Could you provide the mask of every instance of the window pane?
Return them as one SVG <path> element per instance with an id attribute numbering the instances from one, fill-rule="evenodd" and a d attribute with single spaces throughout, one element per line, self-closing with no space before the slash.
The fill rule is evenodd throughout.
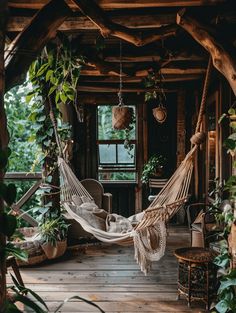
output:
<path id="1" fill-rule="evenodd" d="M 99 176 L 99 180 L 108 181 L 135 181 L 136 179 L 136 173 L 134 172 L 109 172 L 101 173 L 100 171 Z"/>
<path id="2" fill-rule="evenodd" d="M 124 139 L 126 138 L 125 134 L 125 130 L 114 130 L 112 127 L 112 107 L 110 104 L 109 106 L 105 105 L 103 106 L 98 106 L 98 112 L 97 110 L 98 116 L 98 140 L 105 140 L 120 139 Z M 134 122 L 131 126 L 130 134 L 129 138 L 131 139 L 135 139 L 136 138 L 135 133 L 136 135 L 136 126 Z M 135 115 L 135 106 L 131 106 L 133 109 Z"/>
<path id="3" fill-rule="evenodd" d="M 134 147 L 136 146 L 132 145 L 131 150 L 126 149 L 124 146 L 125 145 L 118 144 L 118 162 L 119 164 L 123 163 L 134 164 L 135 159 L 134 154 L 135 156 L 135 151 Z"/>
<path id="4" fill-rule="evenodd" d="M 108 145 L 105 145 L 99 144 L 99 152 L 100 164 L 112 164 L 116 163 L 116 145 L 112 144 Z"/>

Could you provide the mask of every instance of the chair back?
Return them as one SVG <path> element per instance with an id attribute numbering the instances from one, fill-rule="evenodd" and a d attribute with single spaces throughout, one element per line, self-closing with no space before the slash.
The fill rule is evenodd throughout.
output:
<path id="1" fill-rule="evenodd" d="M 82 179 L 81 183 L 93 198 L 95 202 L 99 208 L 102 208 L 102 197 L 104 193 L 104 189 L 102 185 L 99 181 L 95 180 L 95 179 L 88 178 L 83 180 Z"/>

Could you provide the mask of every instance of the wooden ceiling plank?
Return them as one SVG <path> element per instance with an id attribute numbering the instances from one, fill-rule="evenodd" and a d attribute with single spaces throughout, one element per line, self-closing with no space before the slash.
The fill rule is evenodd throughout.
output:
<path id="1" fill-rule="evenodd" d="M 157 8 L 162 7 L 182 7 L 203 6 L 212 6 L 224 3 L 228 0 L 181 0 L 177 1 L 173 0 L 132 0 L 126 1 L 128 0 L 96 0 L 96 2 L 103 10 L 121 9 L 130 8 L 128 9 L 153 7 Z M 9 7 L 18 8 L 37 9 L 41 9 L 44 5 L 48 3 L 48 0 L 9 0 L 8 3 Z M 78 10 L 78 7 L 70 0 L 66 1 L 72 10 Z"/>
<path id="2" fill-rule="evenodd" d="M 57 29 L 63 22 L 71 13 L 71 11 L 67 4 L 62 0 L 51 0 L 48 4 L 43 7 L 34 17 L 31 22 L 17 37 L 14 41 L 11 48 L 6 52 L 5 64 L 6 68 L 6 89 L 8 89 L 14 85 L 14 84 L 18 84 L 23 82 L 25 78 L 25 75 L 30 65 L 37 55 L 47 43 L 50 40 L 55 37 Z"/>
<path id="3" fill-rule="evenodd" d="M 182 27 L 199 43 L 209 52 L 212 58 L 214 66 L 217 70 L 223 74 L 228 81 L 235 95 L 236 95 L 236 59 L 235 61 L 236 50 L 234 46 L 229 42 L 222 38 L 218 34 L 215 30 L 193 18 L 187 15 L 185 8 L 177 14 L 177 23 Z"/>
<path id="4" fill-rule="evenodd" d="M 195 74 L 203 74 L 207 71 L 206 70 L 205 68 L 189 68 L 185 69 L 179 68 L 162 68 L 161 72 L 162 72 L 163 75 L 170 74 L 176 75 Z M 102 73 L 97 69 L 92 69 L 86 68 L 88 69 L 82 69 L 81 71 L 81 75 L 84 76 L 101 76 Z M 136 71 L 135 76 L 140 77 L 144 77 L 148 75 L 148 70 L 146 69 L 142 69 L 144 70 L 140 70 Z M 112 75 L 112 73 L 107 73 L 110 75 Z"/>
<path id="5" fill-rule="evenodd" d="M 134 16 L 125 14 L 124 13 L 120 15 L 112 16 L 112 11 L 109 15 L 112 22 L 120 24 L 127 27 L 134 28 L 156 28 L 161 26 L 175 23 L 176 13 L 154 14 L 144 14 L 140 13 L 140 14 Z M 59 28 L 60 31 L 68 31 L 91 30 L 97 30 L 97 26 L 86 17 L 84 16 L 77 16 L 73 17 L 69 17 Z M 7 31 L 12 32 L 18 32 L 22 31 L 25 26 L 28 25 L 32 17 L 24 16 L 10 16 L 7 27 Z"/>
<path id="6" fill-rule="evenodd" d="M 108 94 L 110 93 L 92 93 L 80 92 L 78 95 L 78 103 L 88 104 L 92 105 L 107 104 L 111 105 L 118 104 L 118 96 L 114 93 Z M 140 103 L 140 101 L 144 101 L 144 93 L 138 95 L 135 93 L 127 93 L 125 94 L 124 95 L 124 102 L 125 104 L 129 104 Z"/>
<path id="7" fill-rule="evenodd" d="M 104 76 L 81 76 L 80 81 L 84 83 L 90 82 L 95 83 L 111 83 L 118 84 L 119 82 L 119 77 L 112 76 L 108 77 Z M 192 74 L 188 75 L 167 75 L 163 78 L 163 82 L 171 82 L 186 81 L 197 80 L 201 78 L 202 78 L 202 74 Z M 141 83 L 143 79 L 143 77 L 123 77 L 122 80 L 125 83 Z"/>
<path id="8" fill-rule="evenodd" d="M 90 0 L 89 4 L 87 0 L 71 0 L 77 4 L 83 14 L 89 18 L 97 27 L 100 31 L 103 37 L 114 36 L 124 40 L 137 46 L 142 46 L 158 40 L 172 36 L 176 34 L 177 29 L 175 25 L 170 25 L 164 26 L 157 28 L 154 32 L 150 34 L 140 33 L 139 31 L 131 29 L 119 24 L 112 22 L 105 13 L 96 3 Z"/>

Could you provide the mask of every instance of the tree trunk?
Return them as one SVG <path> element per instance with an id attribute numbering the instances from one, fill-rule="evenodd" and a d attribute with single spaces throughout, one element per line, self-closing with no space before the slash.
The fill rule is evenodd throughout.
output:
<path id="1" fill-rule="evenodd" d="M 209 27 L 199 22 L 195 19 L 191 17 L 186 15 L 186 10 L 184 9 L 179 11 L 177 15 L 177 23 L 183 28 L 200 44 L 211 54 L 213 63 L 216 69 L 223 74 L 228 81 L 235 95 L 236 95 L 236 50 L 234 46 L 224 38 L 217 33 L 216 30 Z"/>
<path id="2" fill-rule="evenodd" d="M 0 5 L 0 152 L 6 149 L 8 145 L 8 140 L 7 123 L 6 114 L 4 108 L 4 102 L 5 82 L 4 59 L 5 32 L 6 28 L 7 12 L 7 0 L 1 0 Z M 0 253 L 0 312 L 3 307 L 6 297 L 6 261 L 4 256 Z M 4 210 L 4 201 L 0 196 L 0 218 L 1 220 Z M 0 246 L 4 246 L 6 242 L 5 236 L 0 232 Z M 2 183 L 4 179 L 4 169 L 0 168 L 0 183 Z"/>

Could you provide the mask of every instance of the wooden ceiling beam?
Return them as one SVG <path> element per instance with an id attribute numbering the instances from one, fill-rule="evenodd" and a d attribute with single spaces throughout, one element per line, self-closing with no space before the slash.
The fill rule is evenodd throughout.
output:
<path id="1" fill-rule="evenodd" d="M 107 94 L 99 93 L 92 93 L 80 92 L 78 95 L 78 102 L 79 104 L 100 105 L 100 104 L 105 105 L 111 105 L 118 104 L 118 98 L 117 94 L 113 93 L 112 94 L 106 93 Z M 141 103 L 145 102 L 144 101 L 144 93 L 138 95 L 135 93 L 127 93 L 123 95 L 125 105 L 126 104 L 131 105 Z"/>
<path id="2" fill-rule="evenodd" d="M 109 17 L 113 23 L 117 23 L 122 25 L 126 27 L 135 28 L 143 28 L 141 29 L 148 28 L 156 28 L 161 26 L 175 23 L 176 16 L 176 12 L 170 13 L 166 13 L 160 14 L 161 13 L 145 14 L 140 13 L 140 14 L 134 16 L 122 13 L 123 14 L 115 15 L 113 16 L 112 12 L 109 13 Z M 69 17 L 59 28 L 60 31 L 68 31 L 91 30 L 97 30 L 97 26 L 86 17 L 84 16 L 75 16 L 73 17 Z M 8 22 L 7 31 L 12 32 L 19 32 L 23 30 L 31 21 L 32 17 L 24 16 L 10 16 Z"/>
<path id="3" fill-rule="evenodd" d="M 137 30 L 126 27 L 117 23 L 112 22 L 102 9 L 93 1 L 91 0 L 89 2 L 86 0 L 71 0 L 76 4 L 77 4 L 83 14 L 89 18 L 97 27 L 100 31 L 103 37 L 114 36 L 133 44 L 137 46 L 143 46 L 158 40 L 173 36 L 176 34 L 177 29 L 175 24 L 171 25 L 163 26 L 156 29 L 156 30 L 149 33 L 141 33 Z"/>
<path id="4" fill-rule="evenodd" d="M 181 0 L 177 1 L 173 0 L 128 0 L 130 1 L 124 0 L 96 0 L 96 2 L 101 8 L 105 10 L 122 9 L 126 9 L 145 8 L 150 7 L 154 8 L 167 7 L 182 7 L 203 6 L 213 6 L 227 2 L 227 0 Z M 9 0 L 8 3 L 9 7 L 18 8 L 37 9 L 41 9 L 44 5 L 48 3 L 48 0 Z M 69 0 L 67 2 L 71 9 L 78 10 L 77 6 Z"/>
<path id="5" fill-rule="evenodd" d="M 212 58 L 214 66 L 217 70 L 223 74 L 228 81 L 235 95 L 236 95 L 236 58 L 235 60 L 236 51 L 235 47 L 222 36 L 217 33 L 215 28 L 210 27 L 187 15 L 185 9 L 184 9 L 177 14 L 177 23 L 182 27 L 199 43 L 209 52 Z"/>
<path id="6" fill-rule="evenodd" d="M 103 85 L 105 86 L 97 86 L 97 84 L 93 84 L 95 85 L 88 85 L 84 86 L 80 85 L 78 87 L 78 92 L 82 92 L 101 93 L 118 93 L 119 89 L 119 85 L 118 87 L 109 86 Z M 122 88 L 122 90 L 123 93 L 144 93 L 148 91 L 154 91 L 154 89 L 150 89 L 139 87 L 126 87 Z M 172 92 L 176 90 L 177 89 L 164 89 L 164 92 Z"/>
<path id="7" fill-rule="evenodd" d="M 71 13 L 71 11 L 67 4 L 62 0 L 51 0 L 48 4 L 43 7 L 34 17 L 29 25 L 25 28 L 23 32 L 19 34 L 12 44 L 8 49 L 5 54 L 6 78 L 6 90 L 12 87 L 16 84 L 22 83 L 25 79 L 25 75 L 30 65 L 43 48 L 56 34 L 58 28 Z"/>
<path id="8" fill-rule="evenodd" d="M 162 72 L 163 75 L 169 74 L 174 75 L 198 75 L 203 74 L 207 71 L 206 70 L 205 68 L 185 68 L 187 69 L 179 68 L 162 68 L 161 72 Z M 100 76 L 102 75 L 100 71 L 97 69 L 92 69 L 86 68 L 88 69 L 82 69 L 81 71 L 81 75 L 84 76 Z M 135 76 L 138 77 L 144 77 L 148 75 L 148 69 L 142 69 L 144 70 L 140 70 L 136 71 Z M 111 75 L 112 75 L 112 73 L 108 73 Z"/>
<path id="9" fill-rule="evenodd" d="M 102 76 L 81 76 L 80 81 L 84 83 L 109 83 L 118 84 L 119 82 L 119 77 L 115 76 L 108 76 L 110 77 Z M 166 75 L 163 79 L 163 83 L 173 82 L 186 81 L 197 80 L 202 78 L 202 74 L 191 74 L 189 75 Z M 122 79 L 123 83 L 141 83 L 143 79 L 143 77 L 123 77 Z"/>

